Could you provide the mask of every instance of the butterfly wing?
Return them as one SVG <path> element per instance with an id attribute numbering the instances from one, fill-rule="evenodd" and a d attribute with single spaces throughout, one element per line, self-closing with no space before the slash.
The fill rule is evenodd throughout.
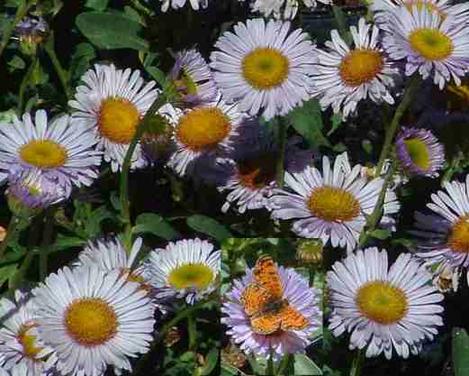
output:
<path id="1" fill-rule="evenodd" d="M 245 312 L 248 316 L 252 316 L 258 314 L 263 311 L 265 307 L 272 299 L 272 297 L 269 291 L 260 285 L 255 283 L 250 283 L 243 292 L 240 300 L 243 305 Z"/>
<path id="2" fill-rule="evenodd" d="M 282 330 L 288 331 L 291 330 L 300 330 L 304 329 L 308 326 L 309 322 L 300 312 L 290 305 L 286 304 L 279 312 L 278 315 L 280 316 L 281 322 L 280 326 Z"/>
<path id="3" fill-rule="evenodd" d="M 271 313 L 267 313 L 251 318 L 251 327 L 254 332 L 264 335 L 268 335 L 273 333 L 280 329 L 281 324 L 282 320 L 282 316 L 277 313 L 273 312 Z"/>
<path id="4" fill-rule="evenodd" d="M 277 267 L 273 260 L 270 256 L 261 256 L 257 261 L 255 266 L 253 272 L 254 279 L 257 284 L 265 288 L 271 294 L 271 298 L 280 300 L 283 296 L 283 289 L 280 277 L 278 273 Z"/>

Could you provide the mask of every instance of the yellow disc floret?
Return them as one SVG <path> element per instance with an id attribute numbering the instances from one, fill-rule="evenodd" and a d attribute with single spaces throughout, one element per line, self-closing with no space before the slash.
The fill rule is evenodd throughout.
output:
<path id="1" fill-rule="evenodd" d="M 413 31 L 409 36 L 409 42 L 412 49 L 426 59 L 432 61 L 440 61 L 445 59 L 450 56 L 453 50 L 453 43 L 450 37 L 449 37 L 438 29 L 424 28 L 420 28 Z"/>
<path id="2" fill-rule="evenodd" d="M 98 128 L 101 136 L 115 143 L 122 144 L 129 144 L 134 136 L 140 120 L 140 115 L 138 110 L 135 105 L 126 99 L 118 98 L 107 98 L 101 104 L 98 122 Z"/>
<path id="3" fill-rule="evenodd" d="M 392 285 L 388 282 L 382 281 L 373 281 L 365 284 L 359 288 L 356 297 L 356 303 L 361 313 L 369 319 L 378 323 L 386 325 L 398 322 L 404 317 L 407 311 L 408 305 L 406 294 L 399 288 Z"/>
<path id="4" fill-rule="evenodd" d="M 58 143 L 52 140 L 33 140 L 20 147 L 19 154 L 23 161 L 29 164 L 42 169 L 48 169 L 60 167 L 66 163 L 68 156 L 66 149 Z"/>
<path id="5" fill-rule="evenodd" d="M 176 267 L 169 273 L 168 280 L 169 284 L 177 289 L 194 288 L 202 290 L 208 287 L 212 281 L 214 276 L 213 272 L 210 267 L 202 263 L 190 263 L 188 264 L 184 264 Z"/>
<path id="6" fill-rule="evenodd" d="M 77 342 L 85 346 L 95 346 L 105 343 L 115 336 L 118 326 L 117 316 L 113 308 L 105 301 L 99 298 L 82 298 L 74 301 L 69 305 L 65 313 L 64 321 L 68 334 Z"/>
<path id="7" fill-rule="evenodd" d="M 190 111 L 180 118 L 176 131 L 176 136 L 179 141 L 190 149 L 196 151 L 211 149 L 215 148 L 218 144 L 226 138 L 231 129 L 231 122 L 227 115 L 220 109 L 216 107 L 200 107 Z"/>
<path id="8" fill-rule="evenodd" d="M 360 205 L 358 200 L 349 192 L 343 189 L 329 186 L 323 186 L 313 190 L 307 202 L 307 205 L 313 215 L 326 221 L 333 222 L 337 222 L 350 221 L 359 215 L 360 211 Z"/>
<path id="9" fill-rule="evenodd" d="M 254 88 L 260 90 L 268 90 L 279 86 L 287 79 L 289 71 L 289 60 L 282 52 L 274 48 L 266 47 L 255 49 L 245 56 L 242 61 L 242 74 L 245 80 Z"/>
<path id="10" fill-rule="evenodd" d="M 384 60 L 380 52 L 374 50 L 364 49 L 357 49 L 352 51 L 347 55 L 344 58 L 341 63 L 339 68 L 341 79 L 346 85 L 354 87 L 372 81 L 381 71 L 384 64 Z"/>

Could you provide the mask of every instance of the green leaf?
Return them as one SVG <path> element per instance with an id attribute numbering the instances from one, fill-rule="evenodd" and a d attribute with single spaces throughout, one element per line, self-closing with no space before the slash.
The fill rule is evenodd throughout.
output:
<path id="1" fill-rule="evenodd" d="M 0 268 L 0 287 L 9 279 L 15 275 L 17 269 L 17 265 L 15 263 L 14 265 L 10 265 L 6 266 Z"/>
<path id="2" fill-rule="evenodd" d="M 55 242 L 52 246 L 50 253 L 72 248 L 81 247 L 86 244 L 86 240 L 82 238 L 74 236 L 69 236 L 61 234 L 58 234 L 57 238 Z"/>
<path id="3" fill-rule="evenodd" d="M 233 237 L 230 231 L 223 225 L 214 219 L 207 216 L 201 215 L 196 214 L 188 217 L 186 221 L 188 226 L 194 230 L 205 234 L 210 236 L 220 242 L 228 238 Z"/>
<path id="4" fill-rule="evenodd" d="M 93 9 L 98 11 L 102 11 L 106 9 L 108 5 L 109 1 L 110 0 L 87 0 L 85 4 L 85 7 Z"/>
<path id="5" fill-rule="evenodd" d="M 367 139 L 363 139 L 361 143 L 362 149 L 369 155 L 371 155 L 373 148 L 373 146 L 370 140 Z"/>
<path id="6" fill-rule="evenodd" d="M 73 80 L 78 80 L 90 66 L 90 62 L 96 57 L 95 48 L 89 43 L 79 43 L 75 48 L 75 50 L 71 58 L 70 66 L 70 70 Z"/>
<path id="7" fill-rule="evenodd" d="M 352 41 L 352 36 L 350 32 L 348 27 L 347 18 L 341 7 L 334 5 L 333 4 L 332 8 L 336 25 L 341 36 L 348 45 L 350 46 L 350 45 Z"/>
<path id="8" fill-rule="evenodd" d="M 302 136 L 303 136 L 310 147 L 329 146 L 332 146 L 322 132 L 323 125 L 321 109 L 318 101 L 314 99 L 307 101 L 303 106 L 295 109 L 289 114 L 289 118 L 295 130 Z"/>
<path id="9" fill-rule="evenodd" d="M 386 229 L 376 229 L 369 233 L 370 236 L 377 239 L 382 240 L 386 239 L 391 236 L 391 231 Z"/>
<path id="10" fill-rule="evenodd" d="M 238 376 L 242 374 L 238 369 L 228 364 L 224 363 L 222 363 L 221 366 L 221 376 Z"/>
<path id="11" fill-rule="evenodd" d="M 142 213 L 137 217 L 136 221 L 136 225 L 133 229 L 133 233 L 137 234 L 144 233 L 149 233 L 167 240 L 171 240 L 177 238 L 179 234 L 164 218 L 156 214 L 152 213 Z"/>
<path id="12" fill-rule="evenodd" d="M 25 61 L 20 57 L 17 55 L 15 55 L 8 63 L 9 68 L 10 72 L 13 72 L 15 70 L 20 70 L 25 69 L 26 65 Z"/>
<path id="13" fill-rule="evenodd" d="M 215 348 L 213 348 L 208 354 L 206 358 L 206 363 L 202 370 L 201 369 L 201 374 L 202 376 L 206 376 L 210 375 L 217 365 L 218 363 L 219 350 Z"/>
<path id="14" fill-rule="evenodd" d="M 343 123 L 342 120 L 342 115 L 340 114 L 333 114 L 330 119 L 332 124 L 332 126 L 327 135 L 328 136 L 332 135 Z"/>
<path id="15" fill-rule="evenodd" d="M 101 224 L 104 220 L 108 219 L 112 219 L 114 217 L 112 212 L 108 211 L 105 206 L 101 206 L 92 212 L 88 219 L 85 223 L 85 231 L 89 237 L 95 237 L 101 233 Z"/>
<path id="16" fill-rule="evenodd" d="M 294 354 L 294 374 L 297 376 L 302 376 L 309 375 L 307 376 L 316 375 L 322 375 L 322 371 L 310 358 L 303 354 Z"/>
<path id="17" fill-rule="evenodd" d="M 76 24 L 81 33 L 100 49 L 113 49 L 128 48 L 138 50 L 147 50 L 149 46 L 147 41 L 137 35 L 141 30 L 141 25 L 124 14 L 119 12 L 106 13 L 98 12 L 86 12 L 78 15 L 76 19 Z"/>
<path id="18" fill-rule="evenodd" d="M 453 364 L 454 368 L 455 376 L 467 376 L 469 373 L 469 336 L 465 330 L 461 328 L 453 328 L 452 351 Z"/>

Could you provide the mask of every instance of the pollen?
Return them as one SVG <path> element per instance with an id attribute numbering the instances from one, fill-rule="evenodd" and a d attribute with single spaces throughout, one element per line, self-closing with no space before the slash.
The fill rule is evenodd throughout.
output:
<path id="1" fill-rule="evenodd" d="M 449 37 L 438 29 L 424 28 L 420 28 L 413 31 L 409 36 L 409 42 L 412 49 L 426 59 L 432 61 L 440 61 L 445 59 L 450 56 L 453 50 L 453 43 L 450 37 Z"/>
<path id="2" fill-rule="evenodd" d="M 105 343 L 114 337 L 117 331 L 118 325 L 117 316 L 113 308 L 105 301 L 99 298 L 82 298 L 74 301 L 70 304 L 65 313 L 65 317 L 64 322 L 69 335 L 77 342 L 84 346 L 96 346 Z"/>
<path id="3" fill-rule="evenodd" d="M 455 252 L 462 253 L 469 253 L 469 215 L 464 215 L 457 220 L 453 225 L 448 239 L 448 244 L 451 249 Z"/>
<path id="4" fill-rule="evenodd" d="M 340 188 L 328 186 L 323 186 L 313 190 L 307 201 L 307 206 L 313 215 L 328 222 L 339 222 L 350 221 L 359 215 L 360 211 L 360 205 L 358 200 L 349 192 Z"/>
<path id="5" fill-rule="evenodd" d="M 379 51 L 368 49 L 357 49 L 352 51 L 342 59 L 339 69 L 341 78 L 344 83 L 349 86 L 354 87 L 364 84 L 373 80 L 382 70 L 384 63 L 383 57 Z"/>
<path id="6" fill-rule="evenodd" d="M 201 107 L 190 111 L 180 118 L 176 131 L 176 138 L 183 144 L 193 151 L 209 150 L 214 148 L 227 137 L 231 129 L 230 119 L 218 107 Z"/>
<path id="7" fill-rule="evenodd" d="M 20 156 L 23 161 L 29 164 L 42 169 L 50 169 L 60 167 L 66 163 L 68 156 L 67 150 L 57 142 L 50 140 L 32 140 L 20 148 L 19 153 Z"/>
<path id="8" fill-rule="evenodd" d="M 289 60 L 283 53 L 276 49 L 272 48 L 256 48 L 245 56 L 242 62 L 242 75 L 249 84 L 256 89 L 261 90 L 269 90 L 279 86 L 287 79 L 289 71 Z"/>
<path id="9" fill-rule="evenodd" d="M 202 263 L 190 263 L 181 265 L 175 268 L 169 273 L 168 280 L 169 284 L 177 289 L 194 288 L 200 290 L 202 290 L 208 287 L 212 281 L 214 276 L 213 271 L 206 265 Z"/>
<path id="10" fill-rule="evenodd" d="M 101 104 L 98 122 L 98 128 L 101 135 L 105 138 L 115 143 L 122 144 L 129 144 L 134 136 L 140 120 L 140 115 L 138 110 L 135 105 L 126 99 L 118 98 L 107 98 Z"/>
<path id="11" fill-rule="evenodd" d="M 388 325 L 400 321 L 405 315 L 407 311 L 408 305 L 406 294 L 399 288 L 392 285 L 388 282 L 382 281 L 374 281 L 364 285 L 358 290 L 356 298 L 356 303 L 361 313 L 370 320 L 384 325 Z"/>

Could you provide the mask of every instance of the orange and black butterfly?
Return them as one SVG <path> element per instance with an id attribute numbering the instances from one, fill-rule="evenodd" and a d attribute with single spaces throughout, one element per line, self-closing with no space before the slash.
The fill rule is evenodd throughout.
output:
<path id="1" fill-rule="evenodd" d="M 253 271 L 253 282 L 248 285 L 242 294 L 241 299 L 245 312 L 249 317 L 253 331 L 257 333 L 266 335 L 274 333 L 279 330 L 289 331 L 290 330 L 301 330 L 307 327 L 309 322 L 300 312 L 290 305 L 288 301 L 283 297 L 283 289 L 281 280 L 276 265 L 270 256 L 261 256 L 257 261 Z"/>

